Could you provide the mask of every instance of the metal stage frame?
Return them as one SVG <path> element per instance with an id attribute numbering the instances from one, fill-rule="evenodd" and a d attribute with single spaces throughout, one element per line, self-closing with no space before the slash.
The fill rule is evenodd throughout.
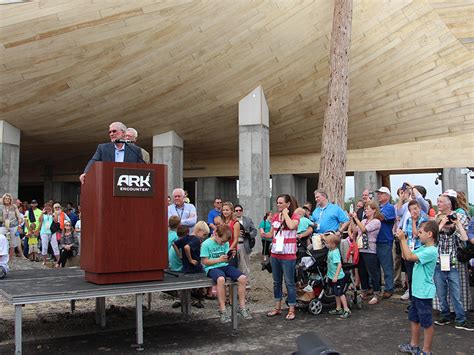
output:
<path id="1" fill-rule="evenodd" d="M 135 295 L 136 319 L 136 332 L 137 350 L 142 352 L 144 343 L 143 334 L 143 309 L 144 293 L 171 291 L 181 291 L 181 309 L 183 314 L 188 317 L 191 315 L 191 289 L 213 286 L 213 281 L 203 274 L 196 274 L 166 273 L 163 281 L 154 281 L 133 283 L 102 285 L 98 285 L 85 281 L 83 271 L 78 268 L 63 268 L 59 269 L 24 270 L 10 272 L 5 279 L 0 280 L 0 295 L 4 297 L 6 301 L 15 307 L 15 354 L 22 355 L 22 306 L 26 304 L 61 301 L 71 301 L 71 310 L 74 311 L 74 300 L 96 298 L 96 323 L 106 327 L 105 308 L 105 297 L 128 295 Z M 237 283 L 226 282 L 232 289 L 232 329 L 237 331 Z"/>

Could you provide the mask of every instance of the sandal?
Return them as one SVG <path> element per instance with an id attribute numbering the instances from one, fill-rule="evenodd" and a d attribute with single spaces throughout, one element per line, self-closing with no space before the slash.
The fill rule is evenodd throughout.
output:
<path id="1" fill-rule="evenodd" d="M 297 317 L 296 316 L 294 311 L 290 311 L 289 309 L 287 316 L 286 314 L 286 320 L 293 320 Z"/>
<path id="2" fill-rule="evenodd" d="M 267 316 L 270 317 L 274 317 L 278 315 L 281 315 L 282 313 L 281 309 L 274 308 L 273 310 L 267 313 Z"/>
<path id="3" fill-rule="evenodd" d="M 379 303 L 378 297 L 376 296 L 374 296 L 368 303 L 368 304 L 373 305 L 377 304 L 378 303 Z"/>

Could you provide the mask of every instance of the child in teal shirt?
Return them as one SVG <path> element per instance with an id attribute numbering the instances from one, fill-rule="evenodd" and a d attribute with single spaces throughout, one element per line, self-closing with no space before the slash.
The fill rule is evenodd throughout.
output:
<path id="1" fill-rule="evenodd" d="M 324 237 L 327 246 L 329 250 L 327 257 L 327 276 L 330 281 L 336 300 L 336 309 L 329 312 L 332 315 L 337 315 L 344 319 L 349 318 L 351 313 L 347 303 L 347 300 L 344 293 L 345 283 L 344 279 L 345 275 L 342 269 L 342 261 L 340 252 L 338 248 L 341 239 L 336 235 L 332 233 Z"/>
<path id="2" fill-rule="evenodd" d="M 182 262 L 181 258 L 177 255 L 175 250 L 173 247 L 173 243 L 178 240 L 177 229 L 180 224 L 180 220 L 179 216 L 170 216 L 168 226 L 169 226 L 168 235 L 168 246 L 169 266 L 169 270 L 181 272 L 182 270 Z"/>
<path id="3" fill-rule="evenodd" d="M 439 226 L 435 221 L 429 221 L 421 224 L 418 233 L 422 246 L 412 252 L 407 242 L 406 236 L 402 230 L 398 230 L 396 235 L 400 242 L 403 257 L 406 261 L 410 261 L 415 263 L 413 271 L 412 282 L 412 298 L 408 318 L 411 323 L 411 342 L 399 345 L 399 350 L 406 353 L 431 354 L 431 349 L 434 332 L 432 317 L 432 302 L 436 292 L 435 284 L 433 280 L 438 254 L 438 249 L 435 245 L 438 237 Z M 424 328 L 424 338 L 423 347 L 420 349 L 420 334 L 421 328 Z"/>
<path id="4" fill-rule="evenodd" d="M 228 264 L 229 254 L 235 255 L 235 250 L 229 251 L 229 244 L 232 234 L 230 227 L 226 225 L 222 225 L 217 228 L 216 233 L 202 243 L 201 248 L 201 261 L 204 266 L 204 270 L 208 276 L 217 284 L 217 295 L 219 306 L 219 314 L 221 323 L 226 323 L 231 322 L 231 318 L 225 307 L 226 299 L 226 292 L 225 287 L 226 277 L 231 278 L 234 282 L 238 282 L 238 292 L 239 306 L 238 314 L 247 320 L 251 320 L 252 318 L 246 306 L 246 302 L 245 298 L 246 294 L 247 277 L 238 269 Z"/>

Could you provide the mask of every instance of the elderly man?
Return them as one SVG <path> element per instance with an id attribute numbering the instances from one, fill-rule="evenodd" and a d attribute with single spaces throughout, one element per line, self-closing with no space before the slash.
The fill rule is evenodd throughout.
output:
<path id="1" fill-rule="evenodd" d="M 126 145 L 123 143 L 115 143 L 116 140 L 125 139 L 126 126 L 120 122 L 113 122 L 109 127 L 108 133 L 111 142 L 107 143 L 99 144 L 95 153 L 86 166 L 83 174 L 81 174 L 79 178 L 83 185 L 85 182 L 85 177 L 94 162 L 98 161 L 117 162 L 122 162 L 139 163 L 143 162 L 142 154 L 140 148 L 134 145 Z"/>
<path id="2" fill-rule="evenodd" d="M 329 202 L 327 193 L 323 190 L 319 189 L 314 191 L 317 207 L 313 212 L 312 216 L 315 223 L 314 225 L 314 229 L 316 233 L 324 233 L 330 231 L 334 231 L 338 232 L 344 231 L 347 227 L 349 225 L 350 221 L 346 213 L 337 205 Z"/>
<path id="3" fill-rule="evenodd" d="M 393 243 L 393 232 L 392 232 L 396 217 L 395 208 L 390 202 L 391 195 L 390 190 L 386 187 L 382 187 L 376 191 L 380 209 L 383 219 L 381 222 L 381 227 L 377 237 L 377 257 L 384 273 L 384 279 L 385 283 L 384 289 L 383 298 L 390 298 L 393 294 L 394 288 L 393 257 L 392 253 Z"/>
<path id="4" fill-rule="evenodd" d="M 238 253 L 238 262 L 239 270 L 243 273 L 249 278 L 250 272 L 250 255 L 251 251 L 250 242 L 250 238 L 255 239 L 257 235 L 257 230 L 251 218 L 243 215 L 244 210 L 241 205 L 237 204 L 234 208 L 235 213 L 238 221 L 242 224 L 243 228 L 241 231 L 238 242 L 239 246 L 237 251 Z"/>
<path id="5" fill-rule="evenodd" d="M 197 221 L 196 209 L 194 205 L 189 203 L 184 202 L 185 195 L 185 191 L 181 188 L 177 188 L 173 190 L 173 204 L 168 205 L 168 219 L 172 216 L 179 216 L 181 224 L 189 228 L 189 233 L 192 233 L 193 228 Z"/>
<path id="6" fill-rule="evenodd" d="M 130 128 L 130 127 L 126 129 L 125 135 L 125 139 L 130 141 L 135 144 L 137 140 L 138 136 L 138 132 L 133 128 Z M 150 162 L 150 155 L 145 149 L 141 148 L 140 148 L 142 153 L 143 159 L 148 165 Z"/>

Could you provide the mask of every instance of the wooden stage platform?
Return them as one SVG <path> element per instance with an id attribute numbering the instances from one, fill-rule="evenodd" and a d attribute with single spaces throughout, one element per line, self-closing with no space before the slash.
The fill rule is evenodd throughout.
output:
<path id="1" fill-rule="evenodd" d="M 62 301 L 71 301 L 72 308 L 75 300 L 92 298 L 96 298 L 96 322 L 105 328 L 105 297 L 128 295 L 135 295 L 137 338 L 137 350 L 143 350 L 143 317 L 142 308 L 145 293 L 172 291 L 181 291 L 182 305 L 182 312 L 187 316 L 191 316 L 191 290 L 195 288 L 209 287 L 213 285 L 212 280 L 203 274 L 187 274 L 175 273 L 171 274 L 165 273 L 165 278 L 161 281 L 142 282 L 121 284 L 99 285 L 87 282 L 84 278 L 84 272 L 78 268 L 65 268 L 61 269 L 52 269 L 36 270 L 32 275 L 31 270 L 17 271 L 10 272 L 7 277 L 0 282 L 0 295 L 6 299 L 15 309 L 15 354 L 22 354 L 22 305 L 47 302 Z M 232 325 L 233 329 L 237 330 L 237 284 L 230 282 L 229 286 L 233 288 Z"/>

